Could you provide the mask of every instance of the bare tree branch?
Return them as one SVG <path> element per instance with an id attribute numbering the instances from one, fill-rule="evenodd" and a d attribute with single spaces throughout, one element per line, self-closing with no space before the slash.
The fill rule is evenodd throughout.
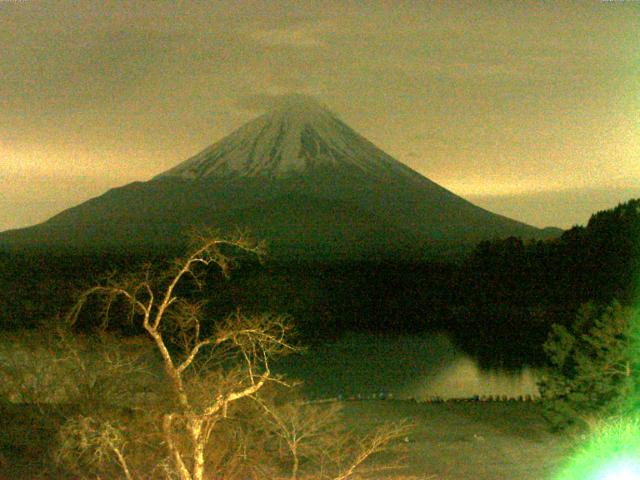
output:
<path id="1" fill-rule="evenodd" d="M 270 362 L 276 357 L 297 351 L 290 343 L 291 327 L 288 318 L 272 315 L 245 315 L 238 310 L 220 321 L 208 326 L 203 319 L 204 303 L 190 301 L 180 296 L 184 286 L 202 288 L 207 268 L 214 267 L 226 277 L 236 261 L 230 256 L 232 252 L 260 259 L 262 248 L 240 233 L 234 240 L 201 235 L 195 239 L 197 244 L 186 257 L 177 260 L 169 271 L 155 273 L 148 265 L 137 275 L 109 278 L 105 284 L 91 288 L 82 293 L 66 318 L 71 325 L 76 324 L 90 297 L 104 299 L 103 327 L 107 326 L 112 306 L 122 307 L 121 301 L 130 306 L 130 319 L 139 321 L 160 357 L 164 375 L 163 383 L 171 395 L 157 403 L 143 401 L 140 411 L 156 419 L 156 435 L 160 437 L 166 461 L 160 463 L 171 466 L 174 477 L 180 480 L 200 480 L 220 477 L 214 469 L 217 464 L 207 459 L 213 448 L 226 453 L 218 460 L 242 471 L 249 455 L 258 456 L 258 451 L 250 452 L 249 439 L 257 439 L 257 427 L 242 429 L 236 426 L 238 413 L 257 400 L 260 408 L 253 407 L 251 420 L 265 426 L 260 418 L 266 414 L 270 430 L 286 443 L 291 456 L 290 480 L 297 480 L 304 468 L 321 464 L 332 451 L 331 475 L 323 473 L 321 478 L 339 480 L 352 478 L 366 460 L 407 431 L 404 426 L 382 428 L 359 443 L 336 427 L 336 408 L 320 409 L 298 402 L 287 402 L 283 408 L 261 401 L 258 395 L 269 384 L 287 384 L 272 374 Z M 132 480 L 134 475 L 128 465 L 123 443 L 114 443 L 109 450 L 127 479 Z M 254 478 L 276 478 L 282 470 L 279 465 L 278 475 L 267 474 L 267 469 L 254 467 L 251 474 Z M 353 454 L 347 458 L 335 448 L 338 443 Z M 104 360 L 116 364 L 121 361 L 115 355 Z M 224 455 L 235 456 L 233 460 L 225 459 Z M 263 450 L 273 448 L 265 443 Z M 333 441 L 336 435 L 342 442 Z"/>

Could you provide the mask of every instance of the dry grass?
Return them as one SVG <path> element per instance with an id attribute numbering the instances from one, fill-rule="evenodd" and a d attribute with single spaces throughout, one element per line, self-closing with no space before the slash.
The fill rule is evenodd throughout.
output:
<path id="1" fill-rule="evenodd" d="M 363 401 L 359 402 L 344 402 L 343 409 L 349 428 L 361 433 L 370 432 L 382 423 L 406 419 L 415 425 L 413 432 L 401 440 L 405 445 L 406 469 L 396 474 L 379 473 L 376 478 L 388 480 L 416 479 L 445 480 L 549 480 L 566 455 L 570 445 L 568 439 L 549 433 L 539 411 L 539 405 L 522 403 L 446 403 L 428 404 L 405 401 Z M 2 408 L 3 427 L 0 431 L 0 478 L 35 478 L 39 466 L 45 466 L 52 432 L 45 426 L 35 423 L 40 416 L 31 414 L 26 406 L 6 405 Z M 381 455 L 379 461 L 394 460 Z"/>
<path id="2" fill-rule="evenodd" d="M 506 402 L 489 403 L 455 402 L 430 404 L 407 401 L 365 401 L 361 402 L 345 402 L 345 418 L 351 419 L 351 427 L 358 430 L 367 431 L 380 422 L 396 421 L 404 417 L 415 426 L 413 433 L 406 438 L 407 448 L 407 469 L 403 473 L 409 478 L 440 480 L 550 480 L 566 456 L 571 444 L 568 439 L 549 433 L 546 425 L 540 414 L 540 405 L 528 403 Z M 387 480 L 399 480 L 399 477 L 382 477 Z"/>

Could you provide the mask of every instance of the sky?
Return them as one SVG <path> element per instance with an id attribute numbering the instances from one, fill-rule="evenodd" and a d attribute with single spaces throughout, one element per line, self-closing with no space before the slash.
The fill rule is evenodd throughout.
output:
<path id="1" fill-rule="evenodd" d="M 134 1 L 0 0 L 0 230 L 36 224 L 63 210 L 129 182 L 145 180 L 181 162 L 261 113 L 270 100 L 291 92 L 312 95 L 377 146 L 425 176 L 482 207 L 537 226 L 585 224 L 591 213 L 640 195 L 640 1 L 376 1 L 317 1 L 267 2 L 260 0 L 212 1 Z"/>

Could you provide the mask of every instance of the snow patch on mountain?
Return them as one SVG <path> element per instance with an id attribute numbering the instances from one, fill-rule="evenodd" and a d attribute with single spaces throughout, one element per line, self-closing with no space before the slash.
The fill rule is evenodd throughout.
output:
<path id="1" fill-rule="evenodd" d="M 254 177 L 284 178 L 295 175 L 303 175 L 318 168 L 348 166 L 374 176 L 384 176 L 392 172 L 410 176 L 416 175 L 413 171 L 384 152 L 346 125 L 331 112 L 311 98 L 296 96 L 282 101 L 277 107 L 243 126 L 223 139 L 182 163 L 158 176 L 163 177 L 171 176 L 192 179 L 207 177 L 245 176 Z"/>

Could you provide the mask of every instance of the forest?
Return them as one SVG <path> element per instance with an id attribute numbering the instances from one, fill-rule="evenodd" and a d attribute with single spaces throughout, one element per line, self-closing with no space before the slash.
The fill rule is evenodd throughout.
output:
<path id="1" fill-rule="evenodd" d="M 569 325 L 582 304 L 589 302 L 605 305 L 616 299 L 623 304 L 631 304 L 638 295 L 637 273 L 640 269 L 640 198 L 592 215 L 587 225 L 573 227 L 558 238 L 541 241 L 525 241 L 514 237 L 482 242 L 459 257 L 408 262 L 389 258 L 372 262 L 338 262 L 269 260 L 268 248 L 264 262 L 238 258 L 231 278 L 213 274 L 205 288 L 207 319 L 222 318 L 239 308 L 248 313 L 272 312 L 292 317 L 301 340 L 309 343 L 334 339 L 347 332 L 377 332 L 389 334 L 417 334 L 432 331 L 445 331 L 452 335 L 462 348 L 487 367 L 519 368 L 524 365 L 541 365 L 544 361 L 543 344 L 553 324 Z M 66 313 L 80 292 L 115 273 L 132 271 L 144 264 L 164 265 L 180 251 L 135 252 L 0 251 L 0 328 L 5 331 L 34 327 Z M 123 323 L 113 327 L 127 334 L 136 334 L 135 328 Z"/>

